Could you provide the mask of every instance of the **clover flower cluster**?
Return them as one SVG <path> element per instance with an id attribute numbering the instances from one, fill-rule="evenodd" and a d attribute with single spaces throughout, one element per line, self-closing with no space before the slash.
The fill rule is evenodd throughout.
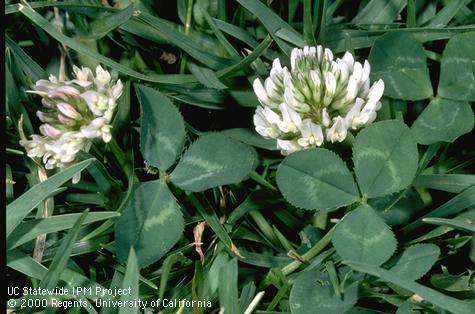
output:
<path id="1" fill-rule="evenodd" d="M 261 105 L 255 110 L 254 121 L 256 131 L 265 138 L 277 139 L 277 145 L 282 154 L 286 155 L 299 150 L 323 145 L 325 141 L 333 143 L 343 141 L 346 137 L 349 130 L 356 130 L 371 123 L 375 120 L 377 111 L 381 108 L 380 100 L 384 90 L 384 83 L 381 79 L 370 86 L 370 64 L 365 60 L 363 65 L 355 60 L 350 52 L 346 52 L 342 58 L 334 59 L 333 53 L 328 49 L 321 46 L 313 47 L 306 46 L 302 49 L 293 49 L 291 55 L 291 65 L 290 70 L 286 67 L 282 67 L 279 58 L 274 60 L 270 74 L 263 84 L 258 77 L 253 83 L 254 91 Z"/>
<path id="2" fill-rule="evenodd" d="M 74 80 L 63 81 L 51 75 L 48 80 L 40 79 L 28 92 L 36 94 L 42 97 L 43 111 L 37 111 L 37 116 L 43 123 L 39 128 L 41 135 L 35 134 L 31 135 L 31 140 L 21 140 L 20 144 L 25 148 L 29 157 L 34 158 L 41 158 L 47 169 L 62 168 L 74 161 L 77 153 L 81 150 L 87 150 L 95 138 L 101 138 L 106 143 L 111 140 L 111 120 L 116 107 L 118 98 L 122 95 L 123 86 L 120 80 L 114 81 L 108 71 L 104 70 L 101 66 L 97 66 L 95 76 L 89 68 L 85 67 L 79 68 L 75 65 L 73 69 L 75 76 Z"/>

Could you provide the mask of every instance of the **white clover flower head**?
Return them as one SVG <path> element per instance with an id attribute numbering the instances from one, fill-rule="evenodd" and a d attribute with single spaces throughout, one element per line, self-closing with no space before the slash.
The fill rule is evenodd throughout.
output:
<path id="1" fill-rule="evenodd" d="M 362 64 L 354 60 L 352 53 L 346 52 L 342 58 L 334 58 L 332 51 L 321 46 L 313 47 L 306 46 L 302 49 L 296 48 L 292 50 L 290 61 L 290 69 L 282 65 L 278 58 L 273 61 L 269 77 L 262 82 L 258 77 L 253 81 L 253 89 L 260 103 L 254 115 L 254 122 L 256 130 L 262 137 L 277 139 L 277 145 L 284 155 L 303 149 L 320 146 L 326 143 L 332 143 L 344 141 L 349 131 L 358 129 L 368 125 L 376 119 L 377 112 L 381 107 L 380 100 L 384 91 L 384 83 L 381 79 L 370 85 L 370 64 L 365 60 Z"/>
<path id="2" fill-rule="evenodd" d="M 78 151 L 88 149 L 93 139 L 100 138 L 107 143 L 112 139 L 111 130 L 111 122 L 118 100 L 122 93 L 123 86 L 120 80 L 114 81 L 109 72 L 100 66 L 96 68 L 96 76 L 89 68 L 73 66 L 75 78 L 71 80 L 61 81 L 54 76 L 50 76 L 48 80 L 38 80 L 30 92 L 41 96 L 44 110 L 37 112 L 37 116 L 43 124 L 39 128 L 41 135 L 33 134 L 30 140 L 23 140 L 19 142 L 25 148 L 29 157 L 41 159 L 47 169 L 62 168 L 74 162 Z M 73 178 L 73 182 L 77 182 L 81 178 L 77 175 Z"/>

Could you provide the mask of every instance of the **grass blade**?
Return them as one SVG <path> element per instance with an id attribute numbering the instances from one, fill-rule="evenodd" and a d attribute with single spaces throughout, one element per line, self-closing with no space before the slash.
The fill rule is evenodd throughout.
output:
<path id="1" fill-rule="evenodd" d="M 48 271 L 43 278 L 40 283 L 40 287 L 47 289 L 52 289 L 56 287 L 62 273 L 66 267 L 71 252 L 73 248 L 74 242 L 78 235 L 82 224 L 89 211 L 87 208 L 77 220 L 72 228 L 65 237 L 61 240 L 61 244 L 57 250 L 55 255 L 49 267 Z"/>
<path id="2" fill-rule="evenodd" d="M 435 290 L 426 287 L 416 282 L 405 279 L 390 271 L 377 267 L 360 263 L 352 262 L 344 262 L 349 266 L 358 271 L 366 273 L 377 277 L 387 282 L 392 283 L 416 294 L 423 299 L 452 313 L 459 314 L 470 314 L 474 312 L 474 306 L 465 302 L 443 294 Z"/>
<path id="3" fill-rule="evenodd" d="M 82 38 L 84 38 L 97 40 L 105 36 L 110 32 L 129 20 L 133 15 L 134 9 L 133 5 L 128 5 L 125 9 L 103 16 L 100 18 L 93 21 L 90 25 L 90 34 Z"/>
<path id="4" fill-rule="evenodd" d="M 410 244 L 427 241 L 427 240 L 439 237 L 445 235 L 445 234 L 454 230 L 454 228 L 446 226 L 438 226 L 427 233 L 409 242 Z M 475 210 L 470 210 L 463 212 L 451 220 L 466 223 L 471 225 L 475 225 Z M 430 219 L 429 217 L 425 219 Z"/>
<path id="5" fill-rule="evenodd" d="M 135 71 L 115 61 L 89 49 L 89 48 L 73 39 L 61 33 L 50 23 L 30 7 L 20 4 L 18 10 L 22 13 L 35 24 L 46 32 L 58 41 L 81 54 L 88 56 L 118 71 L 119 72 L 141 80 L 158 83 L 166 83 L 173 84 L 175 80 L 169 81 L 167 75 L 160 75 L 148 76 Z"/>
<path id="6" fill-rule="evenodd" d="M 30 256 L 29 256 L 20 251 L 15 249 L 8 252 L 7 259 L 7 266 L 34 279 L 41 280 L 49 270 Z M 70 285 L 70 287 L 92 287 L 93 295 L 85 294 L 88 298 L 92 299 L 96 297 L 95 292 L 97 287 L 101 291 L 103 287 L 85 276 L 74 271 L 68 268 L 66 268 L 60 275 L 60 279 Z"/>
<path id="7" fill-rule="evenodd" d="M 202 67 L 199 66 L 194 63 L 190 62 L 187 63 L 188 68 L 191 72 L 197 79 L 197 80 L 205 86 L 209 88 L 218 89 L 227 89 L 228 87 L 221 82 L 216 75 L 216 72 L 208 68 Z"/>
<path id="8" fill-rule="evenodd" d="M 406 27 L 409 28 L 416 27 L 416 9 L 415 0 L 407 0 L 407 10 Z"/>
<path id="9" fill-rule="evenodd" d="M 78 213 L 58 215 L 45 218 L 29 220 L 20 224 L 11 234 L 8 240 L 8 249 L 12 249 L 34 239 L 41 234 L 46 234 L 68 229 L 73 227 L 74 223 L 82 215 Z M 111 219 L 120 215 L 118 212 L 92 212 L 87 216 L 83 222 L 84 225 L 99 221 Z"/>
<path id="10" fill-rule="evenodd" d="M 196 6 L 198 9 L 204 17 L 209 26 L 221 44 L 226 50 L 230 57 L 234 59 L 239 60 L 241 59 L 241 57 L 234 47 L 231 44 L 225 37 L 217 26 L 214 22 L 214 20 L 205 9 L 203 9 L 201 5 Z"/>
<path id="11" fill-rule="evenodd" d="M 125 294 L 121 296 L 120 300 L 125 304 L 129 304 L 139 299 L 139 268 L 137 258 L 135 252 L 133 248 L 131 248 L 128 257 L 126 270 L 122 286 L 123 289 L 130 289 L 132 294 Z M 121 314 L 136 314 L 138 309 L 131 306 L 123 306 L 125 307 L 120 307 L 118 313 Z"/>
<path id="12" fill-rule="evenodd" d="M 177 46 L 194 58 L 199 61 L 213 69 L 223 68 L 221 67 L 228 65 L 226 59 L 219 58 L 215 56 L 203 52 L 198 49 L 196 43 L 193 43 L 193 40 L 189 37 L 179 32 L 171 26 L 166 22 L 159 18 L 150 15 L 146 13 L 142 13 L 136 18 L 139 20 L 156 29 L 171 43 Z"/>
<path id="13" fill-rule="evenodd" d="M 13 187 L 14 181 L 13 182 L 12 172 L 11 168 L 9 164 L 6 164 L 5 167 L 6 187 L 5 191 L 6 201 L 7 204 L 11 202 L 14 198 L 14 191 Z"/>
<path id="14" fill-rule="evenodd" d="M 467 32 L 475 30 L 475 27 L 471 25 L 465 25 L 463 26 L 439 28 L 441 27 L 425 28 L 397 28 L 386 30 L 361 30 L 349 29 L 338 27 L 326 27 L 324 36 L 325 40 L 321 42 L 336 53 L 348 50 L 347 44 L 348 38 L 351 38 L 351 49 L 357 49 L 371 47 L 379 36 L 385 33 L 394 32 L 408 32 L 414 35 L 422 43 L 426 42 L 451 38 L 455 34 Z"/>
<path id="15" fill-rule="evenodd" d="M 257 41 L 250 33 L 243 29 L 239 27 L 221 20 L 213 18 L 213 21 L 216 26 L 223 32 L 236 38 L 245 43 L 251 47 L 255 48 L 259 43 Z"/>
<path id="16" fill-rule="evenodd" d="M 98 160 L 94 160 L 89 166 L 87 170 L 94 179 L 97 184 L 98 189 L 101 193 L 105 194 L 109 193 L 118 187 L 119 183 L 110 175 L 105 166 L 105 165 Z M 94 157 L 91 154 L 83 151 L 79 151 L 78 156 L 79 160 L 86 160 Z"/>
<path id="17" fill-rule="evenodd" d="M 422 174 L 417 176 L 413 184 L 414 186 L 419 187 L 424 187 L 429 189 L 433 189 L 453 193 L 459 193 L 473 185 L 475 185 L 475 175 L 465 174 Z"/>
<path id="18" fill-rule="evenodd" d="M 28 214 L 32 210 L 41 202 L 49 196 L 55 190 L 71 178 L 77 173 L 83 170 L 91 164 L 96 159 L 89 159 L 71 166 L 52 176 L 45 181 L 34 186 L 10 204 L 7 206 L 6 229 L 7 238 L 20 223 Z"/>
<path id="19" fill-rule="evenodd" d="M 422 218 L 445 217 L 450 215 L 454 215 L 458 213 L 471 206 L 475 205 L 475 186 L 470 188 L 459 194 L 447 202 L 415 221 L 401 229 L 403 233 L 408 233 L 412 231 L 423 224 Z"/>
<path id="20" fill-rule="evenodd" d="M 189 194 L 189 198 L 194 207 L 197 209 L 200 214 L 206 221 L 211 228 L 216 234 L 221 241 L 225 244 L 225 246 L 235 254 L 239 254 L 239 252 L 233 243 L 230 237 L 223 226 L 220 222 L 218 217 L 211 206 L 206 198 L 198 193 L 193 194 Z"/>
<path id="21" fill-rule="evenodd" d="M 465 231 L 468 232 L 475 233 L 475 225 L 461 221 L 457 219 L 434 218 L 425 218 L 424 217 L 423 222 L 430 224 L 441 226 L 445 226 L 459 230 Z"/>
<path id="22" fill-rule="evenodd" d="M 304 26 L 303 31 L 305 40 L 308 45 L 315 45 L 315 40 L 313 31 L 312 14 L 312 1 L 310 0 L 303 0 L 304 12 L 303 20 Z"/>
<path id="23" fill-rule="evenodd" d="M 253 13 L 260 21 L 264 26 L 282 50 L 288 55 L 293 47 L 284 42 L 278 37 L 276 35 L 277 32 L 284 29 L 295 38 L 303 41 L 302 37 L 299 33 L 283 20 L 273 11 L 264 4 L 258 0 L 238 0 L 236 1 L 248 10 L 248 11 Z"/>
<path id="24" fill-rule="evenodd" d="M 265 50 L 269 47 L 272 42 L 271 36 L 267 36 L 253 51 L 246 57 L 237 63 L 231 66 L 217 72 L 218 78 L 224 78 L 232 76 L 242 70 L 246 68 L 254 61 L 265 52 Z"/>
<path id="25" fill-rule="evenodd" d="M 6 46 L 12 51 L 16 58 L 16 59 L 20 64 L 23 70 L 26 74 L 31 80 L 32 82 L 36 81 L 40 79 L 44 79 L 48 77 L 48 74 L 33 60 L 6 34 L 5 39 Z"/>
<path id="26" fill-rule="evenodd" d="M 110 7 L 95 5 L 88 4 L 75 1 L 70 1 L 66 0 L 61 2 L 39 1 L 35 1 L 28 4 L 31 8 L 36 9 L 51 7 L 60 7 L 66 9 L 71 9 L 81 12 L 85 13 L 100 12 L 100 11 L 111 12 L 119 11 L 118 9 Z M 21 4 L 19 2 L 14 4 L 10 4 L 5 6 L 5 15 L 13 14 L 19 12 Z"/>
<path id="27" fill-rule="evenodd" d="M 166 287 L 172 268 L 173 264 L 177 261 L 178 257 L 176 254 L 172 254 L 168 256 L 167 256 L 163 262 L 161 269 L 160 279 L 159 292 L 159 299 L 163 299 L 165 295 L 165 291 Z"/>
<path id="28" fill-rule="evenodd" d="M 356 24 L 374 24 L 391 23 L 404 8 L 406 5 L 407 0 L 371 0 L 358 14 L 353 20 L 352 22 Z"/>
<path id="29" fill-rule="evenodd" d="M 306 41 L 304 40 L 300 37 L 296 37 L 293 32 L 288 30 L 289 29 L 279 29 L 275 34 L 275 36 L 297 47 L 303 47 L 306 45 Z"/>
<path id="30" fill-rule="evenodd" d="M 441 10 L 428 22 L 426 26 L 431 27 L 442 27 L 447 25 L 455 16 L 460 10 L 465 5 L 471 1 L 464 0 L 460 0 L 458 1 L 451 1 Z"/>
<path id="31" fill-rule="evenodd" d="M 239 314 L 238 285 L 238 272 L 237 259 L 233 258 L 221 267 L 219 274 L 220 279 L 218 284 L 219 298 L 221 308 L 224 308 L 225 313 L 234 314 Z"/>

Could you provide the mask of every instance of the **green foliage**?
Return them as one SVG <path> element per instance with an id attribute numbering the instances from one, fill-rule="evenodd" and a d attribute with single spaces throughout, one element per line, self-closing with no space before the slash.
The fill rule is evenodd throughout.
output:
<path id="1" fill-rule="evenodd" d="M 211 206 L 207 200 L 202 195 L 196 194 L 198 195 L 190 195 L 190 201 L 196 208 L 199 213 L 214 232 L 217 236 L 223 243 L 226 246 L 231 250 L 233 245 L 232 241 L 226 230 L 221 223 L 216 213 Z"/>
<path id="2" fill-rule="evenodd" d="M 276 140 L 272 139 L 265 139 L 255 132 L 248 129 L 240 128 L 234 128 L 232 129 L 228 129 L 221 132 L 220 133 L 234 139 L 250 145 L 258 148 L 262 148 L 268 150 L 277 150 Z"/>
<path id="3" fill-rule="evenodd" d="M 174 197 L 164 183 L 159 181 L 150 181 L 137 186 L 126 209 L 116 224 L 115 230 L 117 245 L 117 256 L 122 261 L 126 261 L 131 247 L 136 251 L 138 263 L 141 268 L 147 266 L 163 257 L 178 240 L 183 232 L 184 224 L 182 213 Z"/>
<path id="4" fill-rule="evenodd" d="M 181 153 L 185 140 L 185 128 L 183 118 L 178 110 L 167 97 L 156 90 L 142 85 L 136 85 L 136 90 L 141 106 L 141 118 L 142 116 L 140 135 L 140 143 L 141 153 L 149 164 L 164 171 L 170 167 Z"/>
<path id="5" fill-rule="evenodd" d="M 404 227 L 402 231 L 409 232 L 413 230 L 422 224 L 422 218 L 439 217 L 446 217 L 452 215 L 458 214 L 465 209 L 475 205 L 475 186 L 471 186 L 471 187 L 465 190 L 461 193 L 452 198 L 448 201 L 440 206 L 434 209 L 420 218 L 414 221 L 410 224 Z"/>
<path id="6" fill-rule="evenodd" d="M 47 272 L 42 279 L 40 285 L 42 288 L 51 290 L 55 288 L 59 282 L 61 273 L 63 272 L 67 265 L 73 246 L 75 240 L 79 234 L 80 229 L 83 222 L 88 213 L 87 209 L 76 221 L 71 229 L 62 241 L 53 259 Z"/>
<path id="7" fill-rule="evenodd" d="M 425 241 L 439 237 L 444 235 L 454 230 L 454 229 L 446 224 L 440 226 L 433 229 L 429 232 L 419 237 L 412 241 L 413 243 Z M 475 224 L 475 210 L 472 209 L 464 212 L 456 216 L 452 219 L 452 223 L 458 221 L 462 223 L 469 224 Z M 431 219 L 437 219 L 436 217 Z"/>
<path id="8" fill-rule="evenodd" d="M 458 35 L 451 38 L 448 43 L 444 51 L 441 63 L 441 70 L 438 94 L 443 97 L 456 100 L 465 101 L 475 101 L 475 79 L 474 68 L 475 52 L 473 48 L 473 43 L 475 40 L 475 32 L 469 32 L 469 33 Z"/>
<path id="9" fill-rule="evenodd" d="M 170 25 L 167 21 L 151 15 L 147 13 L 143 13 L 137 18 L 153 29 L 157 30 L 164 39 L 174 44 L 182 49 L 197 60 L 201 62 L 212 69 L 217 69 L 225 65 L 229 64 L 226 60 L 215 56 L 198 48 L 199 46 L 194 39 L 187 38 L 187 36 L 178 31 Z"/>
<path id="10" fill-rule="evenodd" d="M 456 229 L 469 232 L 471 233 L 475 233 L 475 227 L 470 221 L 468 222 L 460 221 L 454 218 L 455 219 L 435 218 L 425 218 L 424 217 L 423 222 L 436 225 L 445 226 Z"/>
<path id="11" fill-rule="evenodd" d="M 293 314 L 322 313 L 334 314 L 343 313 L 351 309 L 358 299 L 358 284 L 354 283 L 344 289 L 344 296 L 340 297 L 335 294 L 327 274 L 314 270 L 303 272 L 295 281 L 293 287 L 290 293 L 290 306 Z"/>
<path id="12" fill-rule="evenodd" d="M 389 32 L 376 40 L 372 48 L 368 59 L 372 67 L 371 76 L 375 80 L 381 78 L 385 81 L 385 95 L 394 98 L 406 100 L 418 100 L 428 98 L 433 94 L 423 46 L 413 35 L 403 32 Z"/>
<path id="13" fill-rule="evenodd" d="M 278 1 L 248 0 L 181 0 L 170 3 L 149 0 L 99 1 L 64 0 L 5 3 L 5 97 L 7 286 L 89 288 L 93 292 L 54 298 L 86 302 L 87 308 L 32 307 L 31 312 L 137 313 L 143 310 L 128 306 L 107 308 L 95 305 L 98 299 L 117 301 L 147 301 L 150 311 L 164 313 L 298 313 L 474 313 L 475 213 L 475 177 L 473 140 L 475 88 L 475 34 L 473 1 L 393 0 L 341 1 L 300 0 Z M 359 63 L 369 60 L 371 82 L 382 78 L 386 87 L 375 122 L 358 130 L 350 129 L 345 141 L 281 156 L 275 140 L 265 139 L 254 130 L 252 115 L 259 103 L 252 86 L 255 78 L 268 76 L 274 58 L 289 69 L 292 48 L 318 44 L 331 49 L 338 59 L 348 50 Z M 41 160 L 32 160 L 18 141 L 40 131 L 37 112 L 42 106 L 39 97 L 26 91 L 39 80 L 55 74 L 71 79 L 74 66 L 102 65 L 115 80 L 120 78 L 124 87 L 111 123 L 112 140 L 106 144 L 94 140 L 69 167 L 46 171 L 46 181 Z M 207 300 L 206 307 L 149 306 L 153 300 Z M 131 295 L 101 296 L 96 290 L 130 287 Z M 81 180 L 75 184 L 69 181 L 81 171 Z M 40 299 L 44 296 L 25 296 L 17 300 Z"/>
<path id="14" fill-rule="evenodd" d="M 45 276 L 48 271 L 48 269 L 30 256 L 26 255 L 20 251 L 16 250 L 11 250 L 8 255 L 7 266 L 34 279 L 41 280 Z M 104 288 L 93 280 L 92 280 L 80 273 L 69 268 L 65 268 L 60 274 L 60 279 L 68 283 L 71 287 L 75 287 L 79 286 L 87 288 L 91 287 L 93 293 L 88 297 L 96 297 L 96 288 Z M 84 293 L 80 293 L 78 297 L 83 297 Z"/>
<path id="15" fill-rule="evenodd" d="M 219 271 L 219 278 L 218 289 L 220 297 L 220 305 L 227 313 L 238 314 L 239 312 L 238 287 L 237 283 L 238 275 L 237 259 L 235 258 L 223 264 Z"/>
<path id="16" fill-rule="evenodd" d="M 406 5 L 407 1 L 401 0 L 394 0 L 390 1 L 384 0 L 371 0 L 356 16 L 352 21 L 353 23 L 360 24 L 372 24 L 391 23 L 404 8 Z"/>
<path id="17" fill-rule="evenodd" d="M 75 214 L 71 214 L 57 215 L 46 218 L 34 219 L 23 222 L 9 235 L 7 244 L 10 250 L 11 249 L 30 241 L 43 234 L 51 233 L 72 228 L 74 224 L 81 215 L 82 214 L 77 213 Z M 90 212 L 83 221 L 83 224 L 89 224 L 95 222 L 114 218 L 120 215 L 116 212 Z"/>
<path id="18" fill-rule="evenodd" d="M 278 168 L 276 181 L 285 198 L 293 205 L 307 209 L 328 209 L 348 205 L 354 202 L 358 196 L 358 191 L 351 174 L 346 166 L 340 158 L 332 152 L 325 149 L 310 149 L 292 154 L 284 159 Z"/>
<path id="19" fill-rule="evenodd" d="M 46 78 L 47 76 L 46 72 L 35 62 L 10 38 L 6 35 L 5 41 L 6 45 L 12 52 L 16 56 L 15 60 L 18 60 L 23 71 L 28 74 L 29 79 L 33 82 L 38 80 Z"/>
<path id="20" fill-rule="evenodd" d="M 470 291 L 472 285 L 470 276 L 457 276 L 446 273 L 441 274 L 436 274 L 430 277 L 430 282 L 435 288 L 447 291 L 454 292 Z"/>
<path id="21" fill-rule="evenodd" d="M 428 145 L 441 141 L 452 142 L 462 135 L 471 131 L 474 125 L 474 115 L 469 103 L 440 98 L 434 98 L 425 109 L 418 117 L 411 128 L 414 137 L 419 144 Z"/>
<path id="22" fill-rule="evenodd" d="M 7 206 L 7 219 L 6 224 L 7 228 L 6 233 L 7 237 L 21 222 L 28 214 L 32 210 L 42 201 L 52 195 L 58 192 L 58 188 L 67 181 L 71 179 L 74 175 L 86 168 L 95 159 L 89 159 L 76 164 L 75 164 L 52 176 L 45 181 L 36 185 Z"/>
<path id="23" fill-rule="evenodd" d="M 44 18 L 32 9 L 26 6 L 20 5 L 20 12 L 22 13 L 34 23 L 40 27 L 54 38 L 79 53 L 89 57 L 110 67 L 126 75 L 147 81 L 158 82 L 156 83 L 162 82 L 162 80 L 144 75 L 110 59 L 92 50 L 84 44 L 71 38 L 66 36 L 60 32 Z"/>
<path id="24" fill-rule="evenodd" d="M 361 131 L 356 138 L 353 148 L 353 158 L 357 180 L 362 193 L 370 198 L 384 196 L 399 191 L 410 185 L 416 173 L 418 161 L 418 156 L 417 145 L 411 134 L 410 130 L 406 125 L 399 121 L 384 121 L 375 123 Z"/>
<path id="25" fill-rule="evenodd" d="M 275 13 L 267 7 L 261 2 L 257 0 L 238 0 L 239 3 L 245 8 L 251 12 L 257 17 L 267 30 L 279 46 L 285 53 L 289 54 L 292 47 L 287 43 L 275 35 L 279 32 L 284 31 L 289 34 L 289 37 L 294 37 L 293 40 L 297 40 L 303 42 L 302 37 L 299 33 L 295 31 L 292 27 L 283 20 Z"/>
<path id="26" fill-rule="evenodd" d="M 367 206 L 361 206 L 346 215 L 337 226 L 332 238 L 332 242 L 337 252 L 344 260 L 364 263 L 378 266 L 388 260 L 393 254 L 396 249 L 397 243 L 394 235 L 391 230 L 379 216 L 371 207 Z"/>
<path id="27" fill-rule="evenodd" d="M 461 1 L 457 1 L 446 3 L 444 8 L 437 13 L 429 22 L 427 25 L 432 26 L 446 26 L 457 14 L 468 2 L 469 1 L 463 0 Z"/>
<path id="28" fill-rule="evenodd" d="M 454 193 L 460 193 L 464 190 L 473 185 L 475 185 L 475 175 L 463 174 L 420 174 L 414 181 L 414 186 L 421 187 Z"/>
<path id="29" fill-rule="evenodd" d="M 457 314 L 469 314 L 473 312 L 474 306 L 468 302 L 462 301 L 450 296 L 441 293 L 435 290 L 425 287 L 420 284 L 413 281 L 409 281 L 403 277 L 399 277 L 396 273 L 371 265 L 364 264 L 362 263 L 348 262 L 349 265 L 356 270 L 375 276 L 384 281 L 392 283 L 419 295 L 423 299 L 441 308 Z"/>
<path id="30" fill-rule="evenodd" d="M 198 66 L 192 62 L 188 63 L 188 67 L 193 75 L 195 76 L 197 80 L 205 86 L 210 88 L 217 89 L 227 89 L 227 86 L 220 82 L 220 81 L 215 72 L 207 68 Z"/>
<path id="31" fill-rule="evenodd" d="M 367 203 L 376 210 L 390 227 L 404 225 L 411 220 L 411 214 L 419 210 L 425 206 L 420 196 L 415 189 L 409 189 L 397 194 L 393 194 L 383 197 L 370 199 Z"/>
<path id="32" fill-rule="evenodd" d="M 202 191 L 222 185 L 241 182 L 256 166 L 257 158 L 255 151 L 249 146 L 227 137 L 221 134 L 217 133 L 205 135 L 196 140 L 184 154 L 170 176 L 171 181 L 179 187 L 185 190 L 196 192 Z"/>
<path id="33" fill-rule="evenodd" d="M 125 274 L 123 279 L 122 288 L 124 291 L 128 291 L 130 288 L 131 294 L 126 293 L 121 296 L 120 299 L 125 304 L 135 303 L 135 301 L 139 299 L 139 272 L 138 259 L 136 255 L 133 247 L 131 247 L 128 256 L 126 266 L 127 266 Z M 119 309 L 118 314 L 130 314 L 137 313 L 138 309 L 132 306 L 124 306 Z"/>
<path id="34" fill-rule="evenodd" d="M 433 244 L 417 244 L 407 248 L 402 255 L 395 265 L 390 270 L 395 273 L 399 276 L 403 278 L 407 278 L 409 280 L 416 280 L 418 279 L 428 272 L 438 259 L 440 252 L 439 248 Z"/>
<path id="35" fill-rule="evenodd" d="M 90 34 L 85 37 L 88 39 L 99 39 L 105 36 L 110 32 L 129 20 L 132 17 L 134 9 L 133 5 L 130 5 L 124 9 L 114 13 L 106 14 L 95 20 L 90 24 L 89 30 Z"/>

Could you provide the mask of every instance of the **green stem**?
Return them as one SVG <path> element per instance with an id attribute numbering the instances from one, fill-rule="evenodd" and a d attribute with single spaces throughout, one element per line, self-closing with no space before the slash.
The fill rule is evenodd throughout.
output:
<path id="1" fill-rule="evenodd" d="M 278 238 L 280 243 L 284 249 L 288 252 L 293 251 L 294 249 L 294 248 L 288 239 L 274 226 L 272 226 L 273 228 L 274 233 L 277 237 Z"/>
<path id="2" fill-rule="evenodd" d="M 287 276 L 299 268 L 303 262 L 308 262 L 321 252 L 331 241 L 332 235 L 334 231 L 336 224 L 326 233 L 324 237 L 320 239 L 317 243 L 304 254 L 301 256 L 303 261 L 296 260 L 292 262 L 281 268 L 282 273 Z M 269 286 L 271 284 L 270 277 L 269 273 L 262 283 L 261 286 L 262 289 Z"/>
<path id="3" fill-rule="evenodd" d="M 186 15 L 185 20 L 185 28 L 184 33 L 187 37 L 188 36 L 190 32 L 193 14 L 193 0 L 188 0 Z M 179 74 L 184 74 L 186 69 L 187 58 L 188 58 L 186 54 L 184 54 L 181 59 Z"/>
<path id="4" fill-rule="evenodd" d="M 274 232 L 271 226 L 262 214 L 262 213 L 255 209 L 248 212 L 249 215 L 257 225 L 258 227 L 262 232 L 273 244 L 277 245 L 281 244 Z"/>
<path id="5" fill-rule="evenodd" d="M 424 50 L 425 53 L 428 58 L 432 60 L 437 62 L 441 62 L 442 58 L 442 55 L 438 53 L 428 50 Z"/>
<path id="6" fill-rule="evenodd" d="M 400 192 L 399 194 L 394 201 L 385 208 L 385 209 L 381 212 L 386 213 L 402 199 L 407 191 L 411 188 L 409 187 Z"/>
<path id="7" fill-rule="evenodd" d="M 413 28 L 417 26 L 416 21 L 416 11 L 415 0 L 408 0 L 407 3 L 407 10 L 406 27 L 409 28 Z"/>
<path id="8" fill-rule="evenodd" d="M 338 298 L 341 298 L 341 294 L 342 292 L 341 290 L 339 281 L 335 266 L 334 265 L 332 261 L 330 259 L 325 265 L 325 267 L 329 276 L 331 284 L 332 284 L 335 294 Z"/>
<path id="9" fill-rule="evenodd" d="M 447 174 L 451 173 L 459 169 L 464 168 L 474 163 L 475 163 L 475 158 L 472 158 L 456 166 L 445 171 L 446 175 Z"/>
<path id="10" fill-rule="evenodd" d="M 310 45 L 315 45 L 315 40 L 313 31 L 312 16 L 312 1 L 310 0 L 303 0 L 304 12 L 303 20 L 304 24 L 304 26 L 303 31 L 306 43 Z"/>
<path id="11" fill-rule="evenodd" d="M 255 171 L 251 171 L 249 175 L 249 177 L 261 185 L 271 189 L 275 191 L 277 191 L 277 189 L 270 183 L 266 180 L 265 179 L 264 175 L 261 175 Z"/>
<path id="12" fill-rule="evenodd" d="M 318 254 L 331 242 L 332 234 L 334 230 L 336 225 L 330 229 L 325 235 L 324 237 L 320 239 L 317 243 L 304 254 L 302 256 L 303 261 L 309 261 L 315 257 Z M 288 275 L 294 271 L 298 269 L 298 267 L 303 263 L 301 262 L 296 260 L 282 268 L 282 271 L 284 275 Z"/>
<path id="13" fill-rule="evenodd" d="M 121 167 L 126 176 L 129 177 L 131 174 L 131 168 L 132 170 L 132 174 L 138 182 L 138 178 L 136 177 L 134 172 L 131 166 L 124 153 L 114 138 L 113 137 L 109 143 L 109 146 L 114 156 Z"/>

